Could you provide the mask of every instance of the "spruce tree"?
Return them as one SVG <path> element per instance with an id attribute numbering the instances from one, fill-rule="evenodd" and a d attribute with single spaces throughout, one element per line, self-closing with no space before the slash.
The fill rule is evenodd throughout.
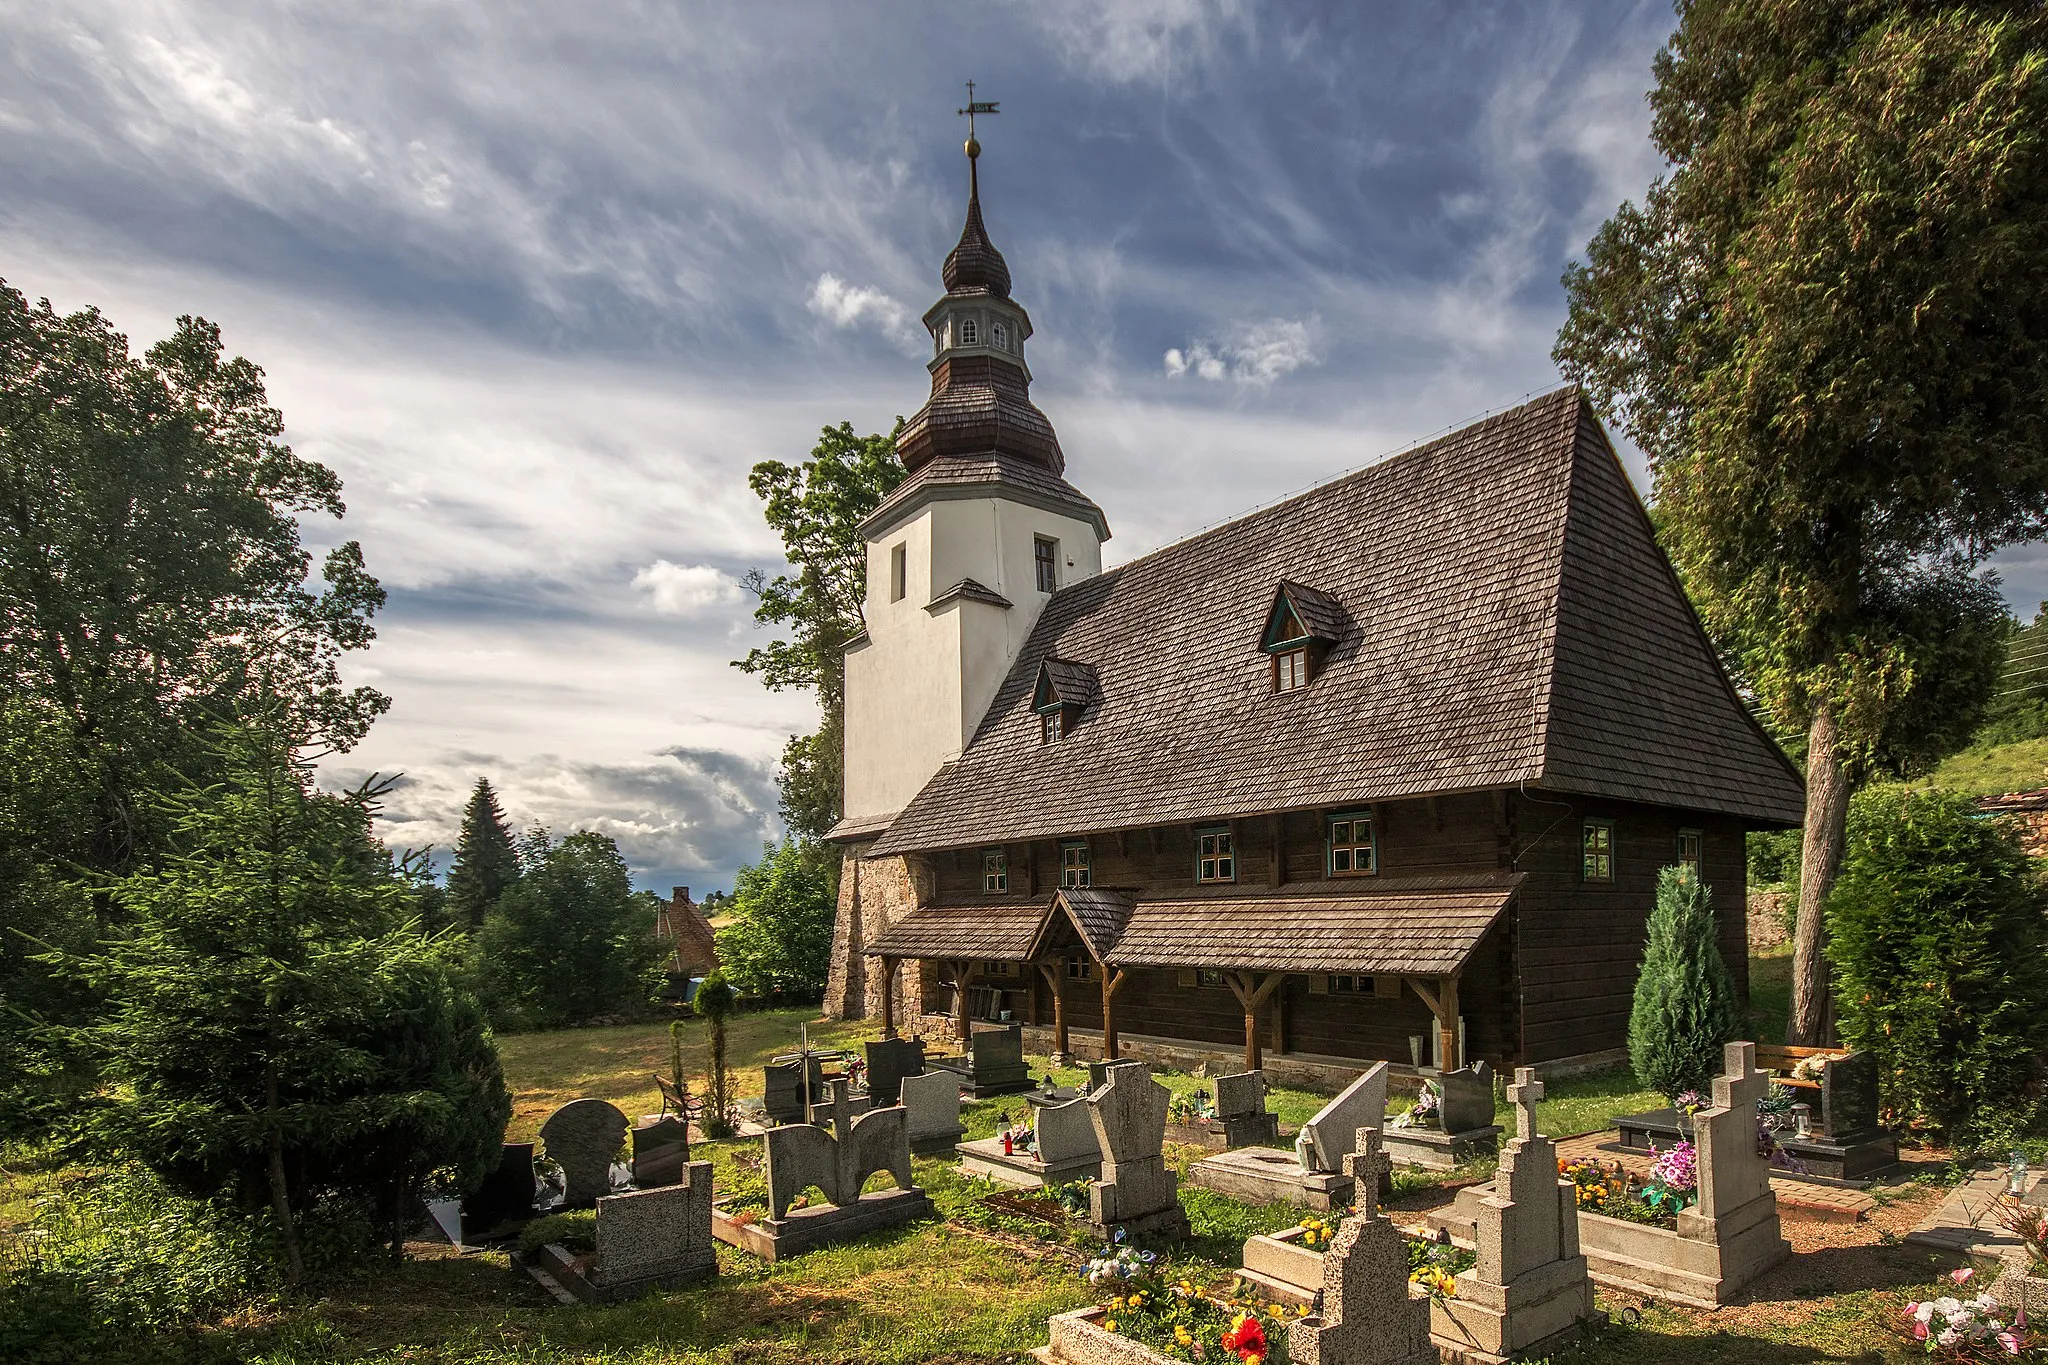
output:
<path id="1" fill-rule="evenodd" d="M 1709 891 L 1693 867 L 1675 865 L 1660 872 L 1656 902 L 1647 923 L 1647 944 L 1635 992 L 1629 1032 L 1630 1057 L 1638 1079 L 1645 1086 L 1673 1098 L 1688 1090 L 1704 1090 L 1720 1066 L 1723 1044 L 1737 1036 L 1741 1022 L 1733 982 L 1717 945 L 1717 924 L 1711 908 Z"/>
<path id="2" fill-rule="evenodd" d="M 488 909 L 520 877 L 519 863 L 500 803 L 488 779 L 479 777 L 465 811 L 462 832 L 447 883 L 447 907 L 456 921 L 474 928 L 481 925 Z"/>

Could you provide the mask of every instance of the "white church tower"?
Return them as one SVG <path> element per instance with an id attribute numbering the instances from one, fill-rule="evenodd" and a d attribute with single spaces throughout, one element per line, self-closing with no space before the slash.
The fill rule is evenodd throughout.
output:
<path id="1" fill-rule="evenodd" d="M 908 477 L 861 527 L 867 548 L 866 629 L 846 653 L 844 817 L 833 837 L 849 842 L 881 833 L 940 767 L 955 758 L 972 736 L 1048 599 L 1059 589 L 1099 573 L 1108 528 L 1100 508 L 1063 480 L 1064 459 L 1051 424 L 1029 400 L 1030 375 L 1023 350 L 1033 328 L 1024 308 L 1011 299 L 1008 267 L 985 233 L 978 198 L 978 142 L 969 134 L 970 194 L 963 234 L 942 268 L 946 293 L 922 318 L 934 339 L 930 400 L 903 428 L 896 449 Z"/>

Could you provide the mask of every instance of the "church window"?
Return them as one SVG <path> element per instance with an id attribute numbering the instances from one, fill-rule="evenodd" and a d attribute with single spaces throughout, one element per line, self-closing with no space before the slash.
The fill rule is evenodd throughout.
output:
<path id="1" fill-rule="evenodd" d="M 1037 591 L 1048 593 L 1056 592 L 1058 586 L 1057 565 L 1059 544 L 1057 540 L 1037 536 L 1034 540 L 1034 559 Z"/>
<path id="2" fill-rule="evenodd" d="M 1013 963 L 989 961 L 981 964 L 981 974 L 985 976 L 1010 977 L 1015 975 L 1017 966 Z"/>
<path id="3" fill-rule="evenodd" d="M 1275 691 L 1284 692 L 1302 689 L 1307 685 L 1309 673 L 1308 651 L 1305 647 L 1274 654 L 1273 659 Z"/>
<path id="4" fill-rule="evenodd" d="M 1068 841 L 1061 844 L 1061 886 L 1072 888 L 1085 888 L 1091 885 L 1090 845 L 1085 841 Z"/>
<path id="5" fill-rule="evenodd" d="M 998 322 L 991 325 L 991 345 L 997 350 L 1007 350 L 1007 331 L 1004 324 Z"/>
<path id="6" fill-rule="evenodd" d="M 1582 825 L 1582 881 L 1590 883 L 1610 883 L 1614 881 L 1614 825 L 1610 819 L 1586 819 Z"/>
<path id="7" fill-rule="evenodd" d="M 1057 708 L 1044 712 L 1041 716 L 1041 741 L 1048 744 L 1056 742 L 1062 738 L 1064 730 L 1064 708 Z"/>
<path id="8" fill-rule="evenodd" d="M 892 548 L 890 563 L 890 598 L 891 602 L 903 600 L 907 592 L 907 545 L 899 544 Z"/>
<path id="9" fill-rule="evenodd" d="M 1678 831 L 1677 838 L 1676 861 L 1679 865 L 1691 867 L 1696 871 L 1701 867 L 1703 850 L 1703 832 L 1697 829 L 1686 828 Z"/>
<path id="10" fill-rule="evenodd" d="M 960 327 L 960 345 L 965 346 L 972 346 L 978 344 L 977 325 L 975 319 L 970 318 L 961 320 Z"/>
<path id="11" fill-rule="evenodd" d="M 982 856 L 984 894 L 997 894 L 1006 892 L 1008 888 L 1007 869 L 1007 851 L 998 848 L 984 850 Z"/>
<path id="12" fill-rule="evenodd" d="M 1330 874 L 1335 877 L 1374 875 L 1377 869 L 1373 820 L 1369 812 L 1332 815 L 1328 821 L 1328 861 Z"/>
<path id="13" fill-rule="evenodd" d="M 1197 830 L 1197 883 L 1227 883 L 1235 881 L 1234 839 L 1229 828 Z"/>
<path id="14" fill-rule="evenodd" d="M 1066 964 L 1066 974 L 1069 979 L 1087 981 L 1095 978 L 1095 964 L 1090 960 L 1082 958 L 1068 958 Z"/>

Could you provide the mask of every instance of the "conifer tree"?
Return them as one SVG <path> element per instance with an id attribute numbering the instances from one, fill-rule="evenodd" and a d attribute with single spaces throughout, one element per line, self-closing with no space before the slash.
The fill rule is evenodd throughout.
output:
<path id="1" fill-rule="evenodd" d="M 1629 1031 L 1630 1058 L 1640 1083 L 1673 1099 L 1687 1090 L 1704 1090 L 1720 1066 L 1723 1045 L 1737 1035 L 1741 1022 L 1733 981 L 1717 946 L 1717 924 L 1711 908 L 1709 891 L 1693 867 L 1673 865 L 1660 872 L 1655 906 L 1648 920 L 1646 948 L 1635 991 Z"/>
<path id="2" fill-rule="evenodd" d="M 488 778 L 478 778 L 465 811 L 462 832 L 447 883 L 447 908 L 456 921 L 474 928 L 481 925 L 488 909 L 520 876 L 519 862 L 501 806 Z"/>

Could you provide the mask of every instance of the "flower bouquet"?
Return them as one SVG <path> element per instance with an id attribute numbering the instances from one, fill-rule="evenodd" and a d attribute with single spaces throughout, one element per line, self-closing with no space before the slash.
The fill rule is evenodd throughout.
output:
<path id="1" fill-rule="evenodd" d="M 2010 1318 L 1987 1291 L 1969 1300 L 1948 1296 L 1908 1304 L 1904 1313 L 1904 1327 L 1929 1356 L 1952 1361 L 1995 1360 L 2018 1356 L 2037 1343 L 2021 1318 Z M 1960 1289 L 1975 1273 L 1970 1269 L 1954 1270 L 1949 1278 Z"/>
<path id="2" fill-rule="evenodd" d="M 1441 1098 L 1436 1082 L 1426 1082 L 1413 1107 L 1389 1120 L 1388 1127 L 1398 1129 L 1435 1129 L 1441 1126 Z"/>
<path id="3" fill-rule="evenodd" d="M 1292 1309 L 1243 1297 L 1219 1297 L 1185 1277 L 1169 1281 L 1153 1253 L 1113 1245 L 1090 1260 L 1082 1273 L 1090 1284 L 1109 1291 L 1100 1322 L 1101 1329 L 1129 1339 L 1166 1359 L 1218 1365 L 1285 1365 L 1286 1321 L 1309 1314 L 1307 1305 Z"/>

